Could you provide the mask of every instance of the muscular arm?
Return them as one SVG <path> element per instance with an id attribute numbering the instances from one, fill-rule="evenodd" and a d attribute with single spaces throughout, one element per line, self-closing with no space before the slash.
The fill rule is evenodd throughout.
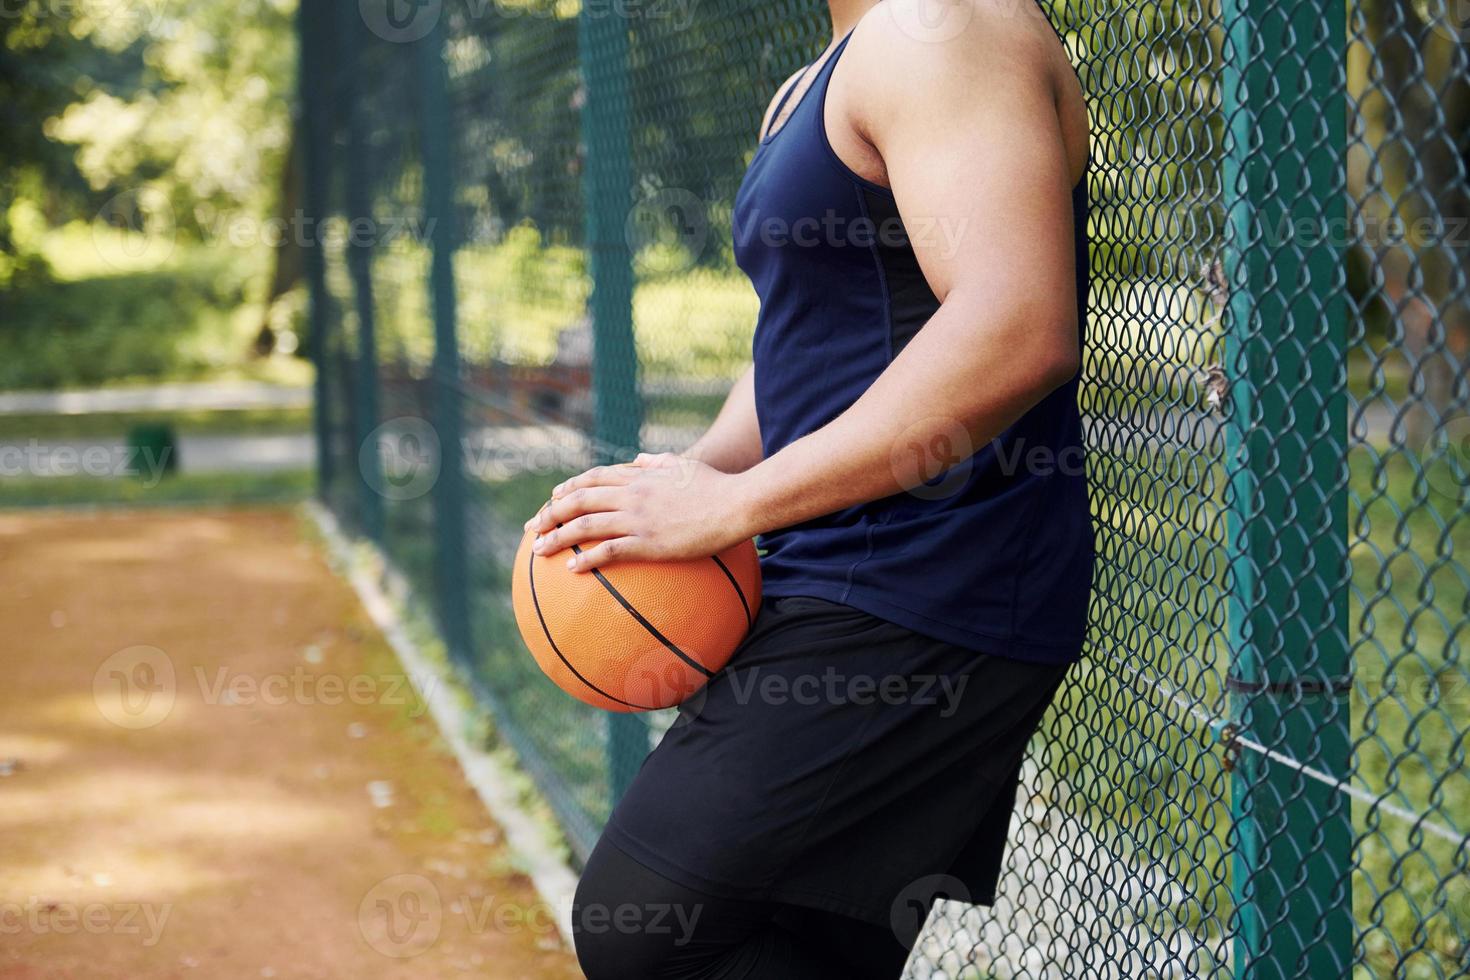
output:
<path id="1" fill-rule="evenodd" d="M 634 464 L 599 468 L 563 484 L 531 524 L 544 532 L 539 550 L 547 555 L 573 543 L 602 540 L 568 562 L 582 571 L 624 557 L 669 558 L 705 556 L 749 535 L 790 525 L 909 488 L 935 473 L 909 447 L 928 447 L 941 436 L 967 455 L 993 438 L 1076 372 L 1079 362 L 1068 155 L 1058 116 L 1049 42 L 1018 19 L 990 10 L 958 38 L 932 43 L 894 29 L 880 7 L 860 25 L 839 68 L 860 111 L 848 123 L 880 156 L 926 279 L 940 302 L 938 311 L 857 401 L 833 421 L 738 474 L 727 474 L 686 459 L 641 456 Z"/>
<path id="2" fill-rule="evenodd" d="M 858 400 L 833 422 L 782 449 L 744 474 L 742 495 L 747 525 L 759 530 L 782 527 L 912 487 L 935 474 L 926 447 L 959 443 L 960 457 L 987 443 L 1077 371 L 1079 361 L 1069 169 L 1042 38 L 1015 25 L 1001 35 L 988 20 L 982 38 L 935 44 L 905 37 L 854 38 L 846 65 L 857 103 L 869 107 L 856 126 L 881 156 L 906 225 L 919 230 L 932 222 L 934 232 L 917 234 L 912 245 L 927 280 L 941 304 L 935 315 Z M 869 17 L 859 32 L 882 25 Z"/>

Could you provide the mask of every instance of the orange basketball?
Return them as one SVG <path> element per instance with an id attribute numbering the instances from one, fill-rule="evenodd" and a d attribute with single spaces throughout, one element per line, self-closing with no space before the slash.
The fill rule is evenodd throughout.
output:
<path id="1" fill-rule="evenodd" d="M 761 580 L 756 549 L 749 539 L 709 558 L 676 562 L 617 561 L 589 573 L 567 570 L 568 550 L 542 557 L 531 550 L 534 534 L 528 532 L 519 547 L 511 586 L 514 610 L 520 633 L 544 673 L 561 688 L 586 703 L 615 712 L 634 712 L 675 706 L 700 689 L 726 663 L 747 632 L 759 607 Z M 596 542 L 577 546 L 584 551 Z"/>

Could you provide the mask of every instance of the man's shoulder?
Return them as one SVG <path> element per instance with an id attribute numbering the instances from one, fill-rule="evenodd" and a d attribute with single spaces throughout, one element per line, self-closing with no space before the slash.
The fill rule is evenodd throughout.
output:
<path id="1" fill-rule="evenodd" d="M 852 33 L 844 60 L 840 106 L 855 133 L 880 152 L 897 140 L 928 140 L 933 134 L 963 128 L 967 133 L 1014 134 L 1034 124 L 1052 133 L 1062 105 L 1081 105 L 1081 94 L 1065 47 L 1036 0 L 884 0 L 866 13 Z"/>
<path id="2" fill-rule="evenodd" d="M 895 80 L 910 85 L 945 81 L 954 86 L 980 78 L 1008 75 L 1019 81 L 1049 76 L 1055 62 L 1057 38 L 1036 0 L 884 0 L 866 14 L 853 31 L 846 57 L 862 64 L 867 80 L 892 88 Z"/>

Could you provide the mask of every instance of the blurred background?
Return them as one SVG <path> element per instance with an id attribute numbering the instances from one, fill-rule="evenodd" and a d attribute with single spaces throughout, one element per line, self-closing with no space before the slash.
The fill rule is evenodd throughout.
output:
<path id="1" fill-rule="evenodd" d="M 116 480 L 127 436 L 161 439 L 160 424 L 187 449 L 170 463 L 184 463 L 168 487 L 144 474 L 148 497 L 299 495 L 309 486 L 309 366 L 303 334 L 300 241 L 280 218 L 299 206 L 300 180 L 292 112 L 296 55 L 293 4 L 209 4 L 102 0 L 96 3 L 16 3 L 3 15 L 3 180 L 0 184 L 0 305 L 3 317 L 1 388 L 30 395 L 4 396 L 0 435 L 8 449 L 2 495 L 7 502 L 125 499 L 143 492 L 135 479 Z M 82 394 L 90 389 L 117 386 L 128 392 Z"/>
<path id="2" fill-rule="evenodd" d="M 731 259 L 731 204 L 770 93 L 827 41 L 820 2 L 489 0 L 304 0 L 303 5 L 194 0 L 13 3 L 0 18 L 4 173 L 0 202 L 0 507 L 32 508 L 315 503 L 311 512 L 375 555 L 486 721 L 485 741 L 510 753 L 575 867 L 668 717 L 611 718 L 565 698 L 536 673 L 514 630 L 506 590 L 520 522 L 560 478 L 594 462 L 692 442 L 748 359 L 756 298 Z M 1470 10 L 1449 0 L 1351 0 L 1341 3 L 1043 0 L 1088 92 L 1093 121 L 1091 303 L 1082 395 L 1100 559 L 1089 648 L 1031 750 L 1000 902 L 992 911 L 943 902 L 910 969 L 914 977 L 1084 976 L 1447 977 L 1470 974 L 1470 782 L 1463 753 L 1470 698 L 1466 508 L 1470 469 Z M 918 5 L 936 23 L 964 15 L 965 5 Z"/>

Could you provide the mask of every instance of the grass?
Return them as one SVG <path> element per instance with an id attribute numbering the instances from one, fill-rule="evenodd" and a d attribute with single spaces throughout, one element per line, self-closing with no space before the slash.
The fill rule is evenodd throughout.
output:
<path id="1" fill-rule="evenodd" d="M 1182 928 L 1207 941 L 1192 967 L 1207 973 L 1233 930 L 1231 800 L 1242 784 L 1224 766 L 1223 749 L 1209 730 L 1208 719 L 1231 716 L 1221 689 L 1227 669 L 1223 502 L 1188 456 L 1154 451 L 1152 458 L 1114 457 L 1094 461 L 1100 556 L 1090 657 L 1077 669 L 1046 723 L 1039 760 L 1066 784 L 1066 804 L 1111 849 L 1138 865 L 1162 870 L 1182 888 L 1129 911 L 1133 928 L 1167 936 Z M 1349 523 L 1353 584 L 1347 619 L 1355 682 L 1350 704 L 1352 757 L 1341 761 L 1356 787 L 1462 833 L 1470 804 L 1470 782 L 1463 765 L 1467 676 L 1459 646 L 1459 612 L 1467 605 L 1467 571 L 1452 557 L 1470 550 L 1470 528 L 1452 522 L 1460 504 L 1435 497 L 1431 487 L 1447 485 L 1442 460 L 1424 467 L 1400 455 L 1378 460 L 1365 450 L 1351 459 Z M 1450 975 L 1467 954 L 1463 938 L 1470 933 L 1470 887 L 1454 844 L 1344 797 L 1336 799 L 1352 812 L 1353 912 L 1365 961 L 1362 971 L 1411 978 Z"/>
<path id="2" fill-rule="evenodd" d="M 0 507 L 77 506 L 227 506 L 262 503 L 280 504 L 304 500 L 311 494 L 315 485 L 315 475 L 308 471 L 282 471 L 256 474 L 217 473 L 168 475 L 155 483 L 144 479 L 88 477 L 7 477 L 0 481 Z"/>
<path id="3" fill-rule="evenodd" d="M 305 408 L 272 409 L 159 411 L 114 412 L 60 415 L 56 414 L 0 414 L 0 440 L 109 439 L 125 436 L 134 426 L 160 424 L 172 426 L 178 435 L 253 435 L 292 434 L 311 431 L 313 410 Z"/>

